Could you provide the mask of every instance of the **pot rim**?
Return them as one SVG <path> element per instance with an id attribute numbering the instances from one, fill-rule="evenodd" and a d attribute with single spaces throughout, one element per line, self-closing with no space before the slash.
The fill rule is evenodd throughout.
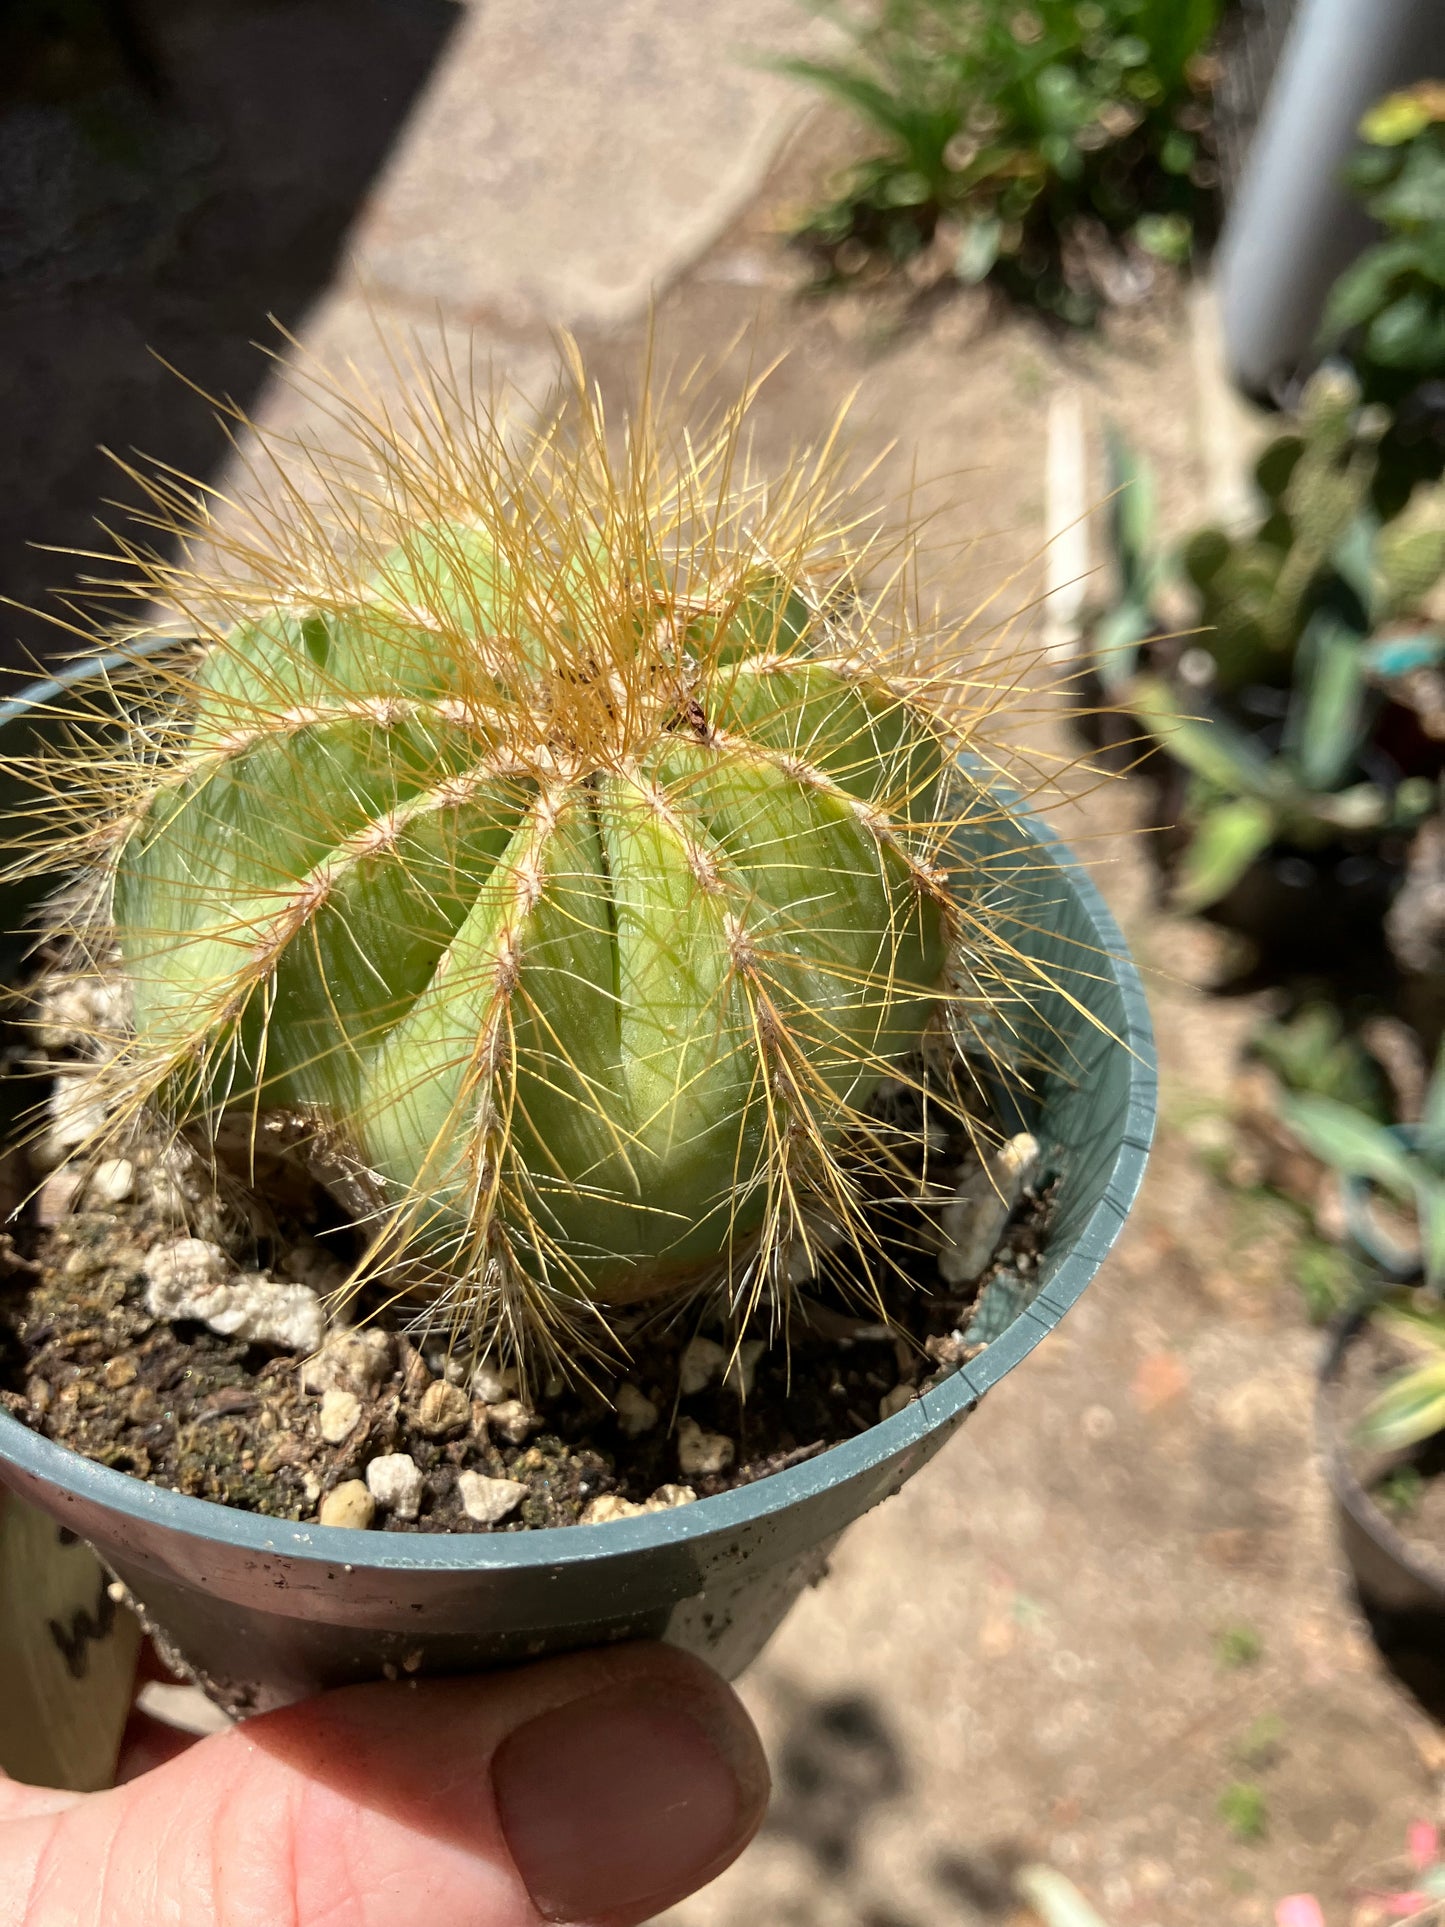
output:
<path id="1" fill-rule="evenodd" d="M 1346 1352 L 1368 1326 L 1369 1306 L 1364 1305 L 1348 1313 L 1330 1330 L 1318 1372 L 1315 1418 L 1316 1439 L 1331 1492 L 1353 1521 L 1391 1560 L 1427 1590 L 1445 1599 L 1445 1556 L 1432 1556 L 1428 1549 L 1405 1538 L 1359 1482 L 1350 1466 L 1344 1435 L 1336 1421 L 1333 1407 L 1340 1372 Z"/>
<path id="2" fill-rule="evenodd" d="M 0 1462 L 107 1510 L 122 1530 L 126 1519 L 263 1555 L 384 1572 L 517 1570 L 537 1566 L 574 1567 L 659 1546 L 699 1545 L 751 1528 L 831 1486 L 849 1483 L 896 1459 L 906 1467 L 911 1448 L 970 1408 L 1050 1332 L 1087 1287 L 1121 1231 L 1143 1178 L 1155 1122 L 1157 1075 L 1153 1033 L 1140 976 L 1101 893 L 1062 840 L 1021 798 L 1009 804 L 1027 835 L 1047 853 L 1093 926 L 1102 970 L 1120 998 L 1122 1019 L 1116 1036 L 1128 1068 L 1127 1104 L 1107 1183 L 1044 1291 L 978 1356 L 889 1418 L 808 1460 L 723 1494 L 636 1518 L 498 1534 L 357 1532 L 346 1528 L 275 1519 L 163 1488 L 105 1466 L 43 1437 L 0 1409 Z M 48 681 L 35 682 L 0 704 L 0 729 L 53 700 L 68 687 L 133 664 L 134 654 L 118 653 L 74 661 Z"/>

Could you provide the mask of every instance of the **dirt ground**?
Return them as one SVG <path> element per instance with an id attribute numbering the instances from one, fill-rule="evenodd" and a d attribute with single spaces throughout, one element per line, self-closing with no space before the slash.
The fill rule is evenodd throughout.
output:
<path id="1" fill-rule="evenodd" d="M 1019 1861 L 1045 1861 L 1065 1873 L 1112 1927 L 1266 1927 L 1283 1896 L 1314 1892 L 1330 1927 L 1350 1921 L 1361 1876 L 1399 1852 L 1410 1820 L 1436 1817 L 1445 1744 L 1385 1671 L 1346 1592 L 1311 1436 L 1318 1333 L 1308 1325 L 1291 1275 L 1294 1235 L 1287 1214 L 1216 1184 L 1201 1157 L 1258 1003 L 1202 995 L 1218 960 L 1211 934 L 1154 908 L 1135 787 L 1070 770 L 1057 819 L 1086 855 L 1148 973 L 1163 1073 L 1162 1119 L 1150 1175 L 1123 1244 L 1064 1327 L 991 1396 L 950 1451 L 844 1540 L 826 1583 L 799 1606 L 742 1686 L 771 1746 L 779 1797 L 761 1841 L 707 1893 L 667 1917 L 676 1927 L 948 1927 L 1022 1920 L 1009 1877 Z M 1048 402 L 1063 387 L 1082 394 L 1094 449 L 1105 418 L 1120 423 L 1157 464 L 1166 516 L 1178 527 L 1202 514 L 1216 395 L 1199 384 L 1197 349 L 1183 296 L 1121 321 L 1104 341 L 1056 342 L 1026 318 L 994 316 L 980 297 L 958 295 L 893 324 L 862 300 L 801 301 L 774 231 L 819 164 L 805 140 L 779 166 L 757 208 L 658 305 L 662 350 L 716 353 L 746 324 L 757 361 L 788 349 L 763 413 L 776 446 L 816 433 L 853 388 L 855 439 L 867 452 L 895 440 L 884 481 L 947 477 L 939 540 L 965 544 L 957 607 L 1009 584 L 985 621 L 1038 593 Z M 1056 703 L 1028 732 L 1037 752 L 1073 755 Z M 615 337 L 598 351 L 623 365 L 639 343 Z M 1023 607 L 1020 649 L 1037 642 L 1035 614 Z"/>

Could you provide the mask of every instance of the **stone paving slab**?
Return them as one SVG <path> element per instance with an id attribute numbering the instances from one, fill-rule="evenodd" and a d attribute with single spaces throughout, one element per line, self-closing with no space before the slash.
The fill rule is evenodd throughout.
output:
<path id="1" fill-rule="evenodd" d="M 387 306 L 410 313 L 440 306 L 453 318 L 515 334 L 530 329 L 608 325 L 630 318 L 705 248 L 753 197 L 780 142 L 809 101 L 797 84 L 764 68 L 763 59 L 818 46 L 823 29 L 795 0 L 585 0 L 479 0 L 470 9 L 430 87 L 418 102 L 352 233 L 353 272 Z"/>

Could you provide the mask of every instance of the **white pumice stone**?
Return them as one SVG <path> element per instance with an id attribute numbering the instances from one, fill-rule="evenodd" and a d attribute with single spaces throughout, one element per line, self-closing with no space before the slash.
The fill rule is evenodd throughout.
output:
<path id="1" fill-rule="evenodd" d="M 41 1169 L 50 1169 L 62 1163 L 75 1151 L 103 1134 L 109 1121 L 106 1106 L 97 1096 L 94 1077 L 87 1071 L 56 1076 L 48 1101 L 48 1129 L 30 1148 L 31 1161 Z"/>
<path id="2" fill-rule="evenodd" d="M 678 1421 L 677 1438 L 677 1455 L 679 1467 L 684 1476 L 691 1477 L 720 1474 L 732 1464 L 735 1454 L 734 1441 L 725 1435 L 704 1430 L 694 1419 L 685 1416 Z"/>
<path id="3" fill-rule="evenodd" d="M 126 1201 L 133 1194 L 135 1179 L 135 1166 L 129 1158 L 102 1159 L 92 1171 L 86 1187 L 88 1200 L 100 1206 L 110 1206 Z"/>
<path id="4" fill-rule="evenodd" d="M 317 1425 L 322 1439 L 330 1445 L 340 1445 L 351 1435 L 360 1419 L 362 1411 L 361 1399 L 353 1392 L 336 1386 L 323 1393 Z"/>
<path id="5" fill-rule="evenodd" d="M 223 1335 L 292 1352 L 310 1353 L 322 1342 L 326 1328 L 325 1312 L 315 1293 L 305 1286 L 272 1280 L 263 1273 L 241 1273 L 231 1285 L 219 1287 L 209 1308 L 200 1314 L 207 1326 Z"/>
<path id="6" fill-rule="evenodd" d="M 423 1475 L 410 1454 L 392 1453 L 378 1456 L 370 1461 L 366 1468 L 366 1485 L 374 1500 L 402 1520 L 412 1520 L 418 1516 L 424 1489 Z"/>
<path id="7" fill-rule="evenodd" d="M 424 1361 L 433 1376 L 455 1386 L 465 1386 L 468 1376 L 467 1371 L 461 1360 L 454 1356 L 444 1346 L 434 1345 L 423 1349 Z"/>
<path id="8" fill-rule="evenodd" d="M 700 1336 L 692 1339 L 683 1350 L 679 1363 L 679 1387 L 682 1397 L 691 1396 L 702 1391 L 721 1377 L 728 1363 L 729 1353 L 724 1346 L 708 1338 Z"/>
<path id="9" fill-rule="evenodd" d="M 952 1285 L 974 1282 L 986 1271 L 1023 1189 L 1038 1170 L 1041 1148 L 1032 1134 L 1022 1133 L 1006 1141 L 981 1167 L 962 1180 L 954 1197 L 940 1212 L 941 1247 L 937 1269 L 945 1281 Z"/>
<path id="10" fill-rule="evenodd" d="M 659 1417 L 659 1407 L 630 1381 L 619 1385 L 615 1400 L 615 1406 L 619 1427 L 626 1436 L 636 1438 L 655 1428 Z"/>
<path id="11" fill-rule="evenodd" d="M 146 1303 L 152 1316 L 172 1320 L 194 1318 L 223 1335 L 294 1351 L 314 1351 L 325 1335 L 325 1316 L 316 1294 L 303 1285 L 277 1282 L 257 1273 L 231 1274 L 229 1257 L 220 1246 L 198 1238 L 185 1238 L 152 1248 L 143 1261 L 142 1270 L 147 1282 Z"/>
<path id="12" fill-rule="evenodd" d="M 375 1501 L 366 1484 L 359 1480 L 353 1479 L 340 1484 L 322 1498 L 318 1513 L 319 1524 L 356 1529 L 363 1529 L 370 1526 L 375 1514 Z"/>
<path id="13" fill-rule="evenodd" d="M 522 1444 L 538 1422 L 536 1415 L 518 1399 L 512 1398 L 488 1407 L 488 1425 L 491 1432 L 506 1442 L 513 1444 Z"/>
<path id="14" fill-rule="evenodd" d="M 486 1361 L 477 1365 L 472 1374 L 470 1384 L 472 1395 L 489 1405 L 496 1405 L 505 1401 L 515 1394 L 518 1382 L 516 1373 L 513 1369 L 502 1370 Z"/>
<path id="15" fill-rule="evenodd" d="M 148 1285 L 148 1307 L 155 1316 L 194 1316 L 198 1314 L 170 1308 L 224 1283 L 232 1271 L 231 1260 L 220 1246 L 201 1239 L 186 1237 L 153 1247 L 144 1258 L 141 1268 Z"/>
<path id="16" fill-rule="evenodd" d="M 36 1194 L 34 1208 L 35 1221 L 43 1228 L 52 1228 L 70 1213 L 74 1206 L 82 1180 L 82 1173 L 73 1167 L 63 1166 L 47 1173 Z"/>
<path id="17" fill-rule="evenodd" d="M 590 1501 L 580 1516 L 579 1523 L 588 1524 L 606 1523 L 616 1519 L 637 1517 L 672 1509 L 696 1502 L 697 1494 L 690 1486 L 676 1484 L 666 1484 L 657 1488 L 647 1500 L 639 1504 L 615 1493 L 602 1495 Z"/>
<path id="18" fill-rule="evenodd" d="M 644 1506 L 628 1500 L 619 1494 L 611 1493 L 600 1495 L 589 1502 L 580 1515 L 579 1524 L 597 1524 L 608 1523 L 618 1519 L 642 1516 L 646 1510 Z"/>
<path id="19" fill-rule="evenodd" d="M 489 1477 L 468 1469 L 457 1474 L 457 1486 L 463 1509 L 468 1517 L 478 1523 L 491 1525 L 499 1522 L 515 1511 L 529 1490 L 523 1482 L 511 1479 Z"/>
<path id="20" fill-rule="evenodd" d="M 658 1487 L 644 1504 L 644 1511 L 651 1512 L 672 1509 L 697 1502 L 697 1494 L 690 1486 L 670 1483 Z"/>
<path id="21" fill-rule="evenodd" d="M 440 1438 L 465 1430 L 471 1423 L 471 1404 L 466 1394 L 459 1386 L 444 1379 L 437 1379 L 427 1388 L 417 1405 L 417 1422 L 419 1429 L 429 1437 Z"/>
<path id="22" fill-rule="evenodd" d="M 313 1393 L 322 1393 L 334 1387 L 352 1391 L 363 1397 L 378 1388 L 392 1372 L 394 1361 L 392 1342 L 388 1334 L 372 1328 L 361 1329 L 341 1328 L 326 1335 L 315 1355 L 306 1360 L 302 1368 L 302 1388 Z"/>

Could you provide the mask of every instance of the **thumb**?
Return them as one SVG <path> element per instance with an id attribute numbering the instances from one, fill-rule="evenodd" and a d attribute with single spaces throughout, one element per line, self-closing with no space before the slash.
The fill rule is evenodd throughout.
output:
<path id="1" fill-rule="evenodd" d="M 0 1788 L 0 1870 L 0 1927 L 65 1927 L 84 1919 L 115 1927 L 278 1927 L 536 1927 L 540 1921 L 631 1927 L 691 1893 L 730 1863 L 758 1827 L 767 1799 L 768 1775 L 756 1734 L 731 1690 L 699 1662 L 669 1648 L 634 1644 L 481 1678 L 353 1687 L 248 1722 L 113 1790 L 83 1798 Z"/>

